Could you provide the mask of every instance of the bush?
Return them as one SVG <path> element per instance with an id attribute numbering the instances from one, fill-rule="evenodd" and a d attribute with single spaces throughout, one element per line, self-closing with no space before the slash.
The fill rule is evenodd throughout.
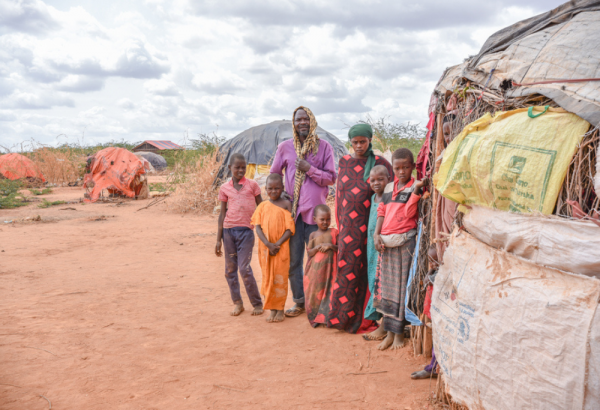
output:
<path id="1" fill-rule="evenodd" d="M 218 191 L 214 181 L 221 164 L 221 160 L 218 154 L 218 149 L 220 142 L 218 138 L 208 139 L 201 140 L 200 145 L 196 145 L 196 149 L 181 151 L 173 157 L 174 162 L 166 182 L 165 190 L 173 192 L 167 202 L 167 206 L 170 211 L 178 213 L 212 213 L 218 202 Z"/>
<path id="2" fill-rule="evenodd" d="M 40 195 L 44 195 L 52 193 L 54 191 L 50 188 L 45 188 L 41 190 L 33 189 L 29 189 L 29 191 L 33 194 L 38 196 Z"/>
<path id="3" fill-rule="evenodd" d="M 17 180 L 15 181 L 7 179 L 0 179 L 0 209 L 10 209 L 18 207 L 27 205 L 23 196 L 19 192 L 22 186 L 22 182 Z"/>
<path id="4" fill-rule="evenodd" d="M 360 121 L 372 125 L 373 131 L 373 141 L 372 139 L 373 148 L 383 152 L 390 151 L 392 152 L 399 148 L 409 148 L 416 158 L 424 142 L 427 131 L 427 129 L 422 127 L 418 123 L 412 124 L 409 122 L 402 124 L 391 123 L 384 117 L 377 120 L 368 117 L 366 121 Z M 345 144 L 349 149 L 351 146 L 349 142 Z"/>
<path id="5" fill-rule="evenodd" d="M 49 201 L 45 199 L 44 198 L 42 203 L 37 206 L 40 208 L 48 208 L 52 206 L 61 205 L 66 203 L 66 201 L 59 200 L 57 201 Z"/>

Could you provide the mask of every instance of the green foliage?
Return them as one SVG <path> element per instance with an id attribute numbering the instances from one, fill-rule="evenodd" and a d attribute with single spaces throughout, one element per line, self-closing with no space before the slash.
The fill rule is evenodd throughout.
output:
<path id="1" fill-rule="evenodd" d="M 198 161 L 204 157 L 208 157 L 217 152 L 220 144 L 224 142 L 225 138 L 213 133 L 212 135 L 206 134 L 198 134 L 198 139 L 190 139 L 188 144 L 188 149 L 159 152 L 165 159 L 167 163 L 167 167 L 172 170 L 176 163 L 186 168 L 190 166 L 195 166 Z"/>
<path id="2" fill-rule="evenodd" d="M 412 151 L 415 159 L 424 142 L 427 130 L 417 123 L 412 125 L 409 121 L 405 124 L 399 124 L 391 123 L 384 117 L 375 121 L 368 117 L 366 122 L 372 126 L 374 134 L 373 137 L 373 144 L 374 148 L 384 152 L 388 150 L 393 151 L 399 148 L 407 148 Z"/>
<path id="3" fill-rule="evenodd" d="M 18 180 L 0 179 L 0 209 L 9 209 L 27 205 L 23 196 L 19 193 L 19 189 L 22 187 L 22 183 Z"/>
<path id="4" fill-rule="evenodd" d="M 41 190 L 33 189 L 29 189 L 30 192 L 35 195 L 44 195 L 52 193 L 54 191 L 50 188 L 45 188 Z"/>
<path id="5" fill-rule="evenodd" d="M 38 207 L 41 208 L 48 208 L 52 206 L 65 204 L 67 202 L 65 201 L 60 200 L 58 201 L 49 201 L 45 199 L 44 198 L 42 204 L 39 204 Z"/>
<path id="6" fill-rule="evenodd" d="M 163 192 L 170 191 L 174 191 L 174 187 L 162 182 L 157 182 L 159 183 L 150 183 L 149 186 L 149 190 L 152 191 Z"/>

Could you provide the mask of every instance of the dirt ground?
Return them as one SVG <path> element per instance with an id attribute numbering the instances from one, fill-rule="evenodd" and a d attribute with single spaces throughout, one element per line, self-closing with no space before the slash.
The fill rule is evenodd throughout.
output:
<path id="1" fill-rule="evenodd" d="M 231 302 L 224 274 L 224 260 L 215 256 L 216 218 L 212 216 L 184 216 L 168 213 L 162 205 L 138 211 L 151 200 L 109 204 L 68 204 L 40 210 L 35 204 L 12 210 L 0 210 L 0 409 L 48 409 L 50 400 L 53 409 L 217 409 L 238 408 L 309 409 L 433 409 L 429 401 L 436 380 L 411 381 L 410 374 L 428 362 L 422 357 L 414 357 L 409 346 L 398 352 L 378 352 L 376 342 L 366 342 L 359 336 L 328 329 L 311 329 L 305 315 L 276 325 L 264 322 L 267 315 L 252 317 L 244 290 L 246 310 L 240 317 L 230 318 Z M 82 188 L 60 188 L 43 197 L 49 200 L 76 200 L 82 197 Z M 260 284 L 260 272 L 256 255 L 252 266 Z M 17 221 L 40 214 L 42 222 Z"/>

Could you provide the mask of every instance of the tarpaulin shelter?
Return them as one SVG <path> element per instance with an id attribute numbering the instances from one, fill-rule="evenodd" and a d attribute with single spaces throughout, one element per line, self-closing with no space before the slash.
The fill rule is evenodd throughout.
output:
<path id="1" fill-rule="evenodd" d="M 230 157 L 233 153 L 240 153 L 245 156 L 247 163 L 247 177 L 254 178 L 256 173 L 261 174 L 268 174 L 272 160 L 280 143 L 293 137 L 292 121 L 286 120 L 281 120 L 253 127 L 241 133 L 229 140 L 223 143 L 219 148 L 219 152 L 223 159 L 223 164 L 218 172 L 217 180 L 227 179 L 230 175 L 227 165 Z M 337 137 L 321 128 L 317 127 L 317 135 L 322 139 L 326 141 L 332 146 L 335 158 L 337 164 L 340 158 L 348 153 L 347 149 L 344 145 Z"/>
<path id="2" fill-rule="evenodd" d="M 101 195 L 103 190 L 106 189 L 111 193 L 124 195 L 132 198 L 140 194 L 147 183 L 145 176 L 146 172 L 144 166 L 144 162 L 131 152 L 123 148 L 109 147 L 95 153 L 91 159 L 89 166 L 90 172 L 84 176 L 84 188 L 92 188 L 89 195 L 91 203 L 97 201 Z"/>
<path id="3" fill-rule="evenodd" d="M 140 153 L 135 153 L 136 156 L 144 163 L 144 167 L 146 171 L 146 173 L 152 173 L 156 172 L 154 168 L 150 162 L 147 159 L 140 155 Z"/>
<path id="4" fill-rule="evenodd" d="M 141 151 L 135 153 L 138 157 L 142 157 L 149 161 L 150 163 L 156 171 L 161 171 L 167 168 L 167 162 L 165 158 L 160 155 L 153 152 L 147 152 Z"/>
<path id="5" fill-rule="evenodd" d="M 600 312 L 597 305 L 600 294 L 600 249 L 595 245 L 600 229 L 591 222 L 573 220 L 569 201 L 577 201 L 586 214 L 600 210 L 598 164 L 600 109 L 600 55 L 596 45 L 600 39 L 600 1 L 572 1 L 550 11 L 515 24 L 496 33 L 488 39 L 478 54 L 444 72 L 433 93 L 429 109 L 429 134 L 419 156 L 419 170 L 423 176 L 433 176 L 435 187 L 429 200 L 420 205 L 427 210 L 428 239 L 421 246 L 435 243 L 443 262 L 436 279 L 431 304 L 434 348 L 443 373 L 442 383 L 454 401 L 470 408 L 485 409 L 543 408 L 548 409 L 600 409 Z M 451 143 L 444 141 L 443 126 L 445 119 L 451 127 Z M 427 271 L 427 259 L 420 260 L 421 274 Z"/>
<path id="6" fill-rule="evenodd" d="M 18 153 L 11 153 L 0 156 L 0 175 L 5 178 L 12 180 L 23 179 L 38 180 L 36 181 L 46 182 L 46 180 L 36 164 L 28 158 Z"/>

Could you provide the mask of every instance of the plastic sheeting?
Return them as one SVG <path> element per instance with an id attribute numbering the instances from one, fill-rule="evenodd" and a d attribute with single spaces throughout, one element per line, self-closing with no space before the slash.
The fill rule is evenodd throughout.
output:
<path id="1" fill-rule="evenodd" d="M 221 145 L 219 150 L 224 159 L 223 165 L 220 169 L 217 178 L 219 180 L 223 180 L 230 176 L 227 166 L 229 160 L 229 156 L 234 153 L 240 153 L 246 157 L 247 164 L 270 165 L 280 142 L 293 138 L 292 121 L 286 120 L 281 120 L 253 127 L 239 134 Z M 326 141 L 332 146 L 336 162 L 336 167 L 340 158 L 349 153 L 343 143 L 337 137 L 321 128 L 317 127 L 317 135 L 322 139 Z"/>
<path id="2" fill-rule="evenodd" d="M 476 206 L 463 217 L 463 223 L 469 232 L 482 242 L 495 248 L 507 251 L 538 264 L 574 273 L 578 273 L 596 277 L 600 280 L 600 227 L 591 222 L 567 219 L 553 216 L 527 215 L 498 211 Z"/>
<path id="3" fill-rule="evenodd" d="M 537 212 L 552 214 L 565 176 L 578 144 L 589 127 L 589 123 L 577 116 L 564 110 L 540 107 L 532 107 L 497 113 L 493 118 L 489 113 L 465 127 L 446 149 L 439 172 L 434 177 L 435 186 L 443 196 L 457 203 L 469 205 L 475 204 L 509 211 L 527 213 Z"/>
<path id="4" fill-rule="evenodd" d="M 521 84 L 560 79 L 575 79 L 600 78 L 600 62 L 596 46 L 600 41 L 600 1 L 576 0 L 564 4 L 553 10 L 514 24 L 494 34 L 486 41 L 479 54 L 448 70 L 436 88 L 441 93 L 453 90 L 456 79 L 463 77 L 481 84 L 486 84 L 489 78 L 488 88 L 501 92 L 514 81 Z M 578 115 L 594 125 L 600 124 L 600 82 L 560 82 L 519 87 L 506 90 L 506 97 L 514 97 L 540 94 L 552 99 L 563 108 Z"/>
<path id="5" fill-rule="evenodd" d="M 0 174 L 6 178 L 12 180 L 31 178 L 39 179 L 43 182 L 46 182 L 45 178 L 35 163 L 27 157 L 17 153 L 11 153 L 0 156 Z"/>
<path id="6" fill-rule="evenodd" d="M 161 171 L 167 168 L 167 162 L 165 158 L 155 153 L 149 152 L 140 151 L 135 153 L 136 156 L 140 156 L 146 159 L 153 167 L 157 171 Z"/>
<path id="7" fill-rule="evenodd" d="M 598 390 L 590 391 L 598 384 L 597 373 L 600 368 L 599 319 L 594 319 L 600 295 L 600 281 L 594 278 L 567 273 L 539 266 L 488 246 L 465 233 L 452 237 L 435 282 L 432 304 L 433 339 L 436 356 L 445 376 L 448 390 L 454 400 L 473 409 L 499 410 L 528 409 L 599 409 Z"/>
<path id="8" fill-rule="evenodd" d="M 139 183 L 139 177 L 145 174 L 144 163 L 134 153 L 122 148 L 109 147 L 97 152 L 92 158 L 90 166 L 90 172 L 84 176 L 84 187 L 89 187 L 93 181 L 93 186 L 90 196 L 90 202 L 98 201 L 103 189 L 113 190 L 132 198 L 141 191 L 143 184 Z"/>

